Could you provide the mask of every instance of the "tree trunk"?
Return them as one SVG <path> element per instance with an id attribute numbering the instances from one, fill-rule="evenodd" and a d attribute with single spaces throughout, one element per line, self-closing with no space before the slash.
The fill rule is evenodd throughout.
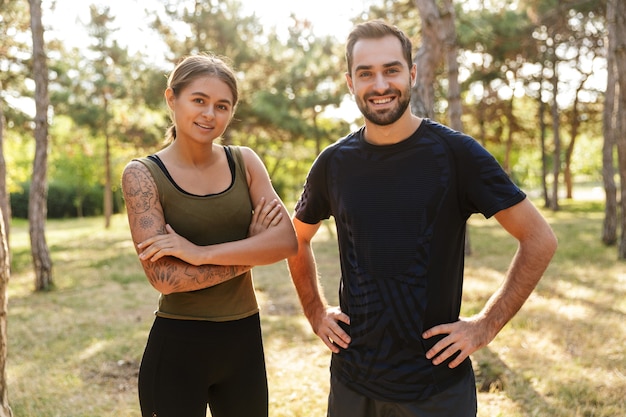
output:
<path id="1" fill-rule="evenodd" d="M 614 1 L 615 13 L 615 42 L 612 47 L 615 59 L 618 91 L 617 100 L 618 104 L 616 118 L 616 132 L 621 195 L 620 202 L 620 214 L 621 236 L 618 251 L 618 255 L 619 259 L 626 259 L 626 197 L 626 158 L 626 39 L 623 35 L 626 31 L 626 3 L 623 1 Z"/>
<path id="2" fill-rule="evenodd" d="M 5 225 L 3 210 L 0 208 L 0 417 L 11 417 L 12 413 L 8 399 L 8 386 L 6 370 L 7 348 L 7 290 L 10 273 L 10 262 Z"/>
<path id="3" fill-rule="evenodd" d="M 540 134 L 541 158 L 541 166 L 542 172 L 541 179 L 542 191 L 544 202 L 544 208 L 550 207 L 550 199 L 547 184 L 547 175 L 548 171 L 547 160 L 548 156 L 546 146 L 546 123 L 545 121 L 546 105 L 542 97 L 543 87 L 543 76 L 540 80 L 539 85 L 540 90 L 538 96 L 539 105 L 538 108 L 538 114 Z M 540 72 L 543 74 L 543 65 Z"/>
<path id="4" fill-rule="evenodd" d="M 573 198 L 573 175 L 571 169 L 571 163 L 577 138 L 580 123 L 579 119 L 578 100 L 578 91 L 573 106 L 572 113 L 570 141 L 565 151 L 564 170 L 564 181 L 566 189 L 566 198 L 571 199 Z"/>
<path id="5" fill-rule="evenodd" d="M 455 13 L 453 4 L 451 0 L 444 0 L 444 6 L 446 9 L 446 21 L 449 26 L 446 31 L 445 37 L 446 51 L 446 60 L 448 77 L 448 115 L 451 128 L 458 131 L 463 131 L 462 116 L 462 112 L 461 87 L 459 81 L 458 51 L 457 36 L 455 24 Z"/>
<path id="6" fill-rule="evenodd" d="M 35 138 L 35 154 L 29 199 L 29 229 L 32 255 L 35 273 L 35 290 L 39 291 L 48 289 L 53 285 L 52 274 L 52 264 L 45 236 L 45 225 L 47 210 L 47 180 L 48 128 L 47 115 L 49 106 L 48 87 L 48 71 L 44 46 L 44 31 L 42 23 L 41 0 L 29 0 L 31 21 L 31 28 L 33 43 L 33 74 L 35 82 L 35 97 L 36 109 L 34 134 Z"/>
<path id="7" fill-rule="evenodd" d="M 510 175 L 512 171 L 511 164 L 511 155 L 513 147 L 513 142 L 515 129 L 514 110 L 514 96 L 512 96 L 510 100 L 505 105 L 505 115 L 507 126 L 507 131 L 505 143 L 505 150 L 503 163 L 503 167 L 506 173 Z"/>
<path id="8" fill-rule="evenodd" d="M 7 182 L 6 162 L 4 156 L 4 115 L 2 105 L 0 101 L 0 209 L 5 215 L 3 216 L 5 229 L 6 241 L 9 242 L 10 227 L 9 223 L 11 216 L 10 199 L 10 195 L 8 191 Z M 2 83 L 0 80 L 0 93 L 2 90 Z"/>
<path id="9" fill-rule="evenodd" d="M 110 228 L 111 219 L 113 208 L 112 210 L 113 203 L 111 177 L 111 155 L 109 129 L 109 111 L 108 107 L 109 99 L 108 97 L 109 93 L 105 92 L 104 102 L 105 122 L 104 128 L 105 144 L 105 178 L 104 201 L 104 207 L 105 227 L 106 229 Z"/>
<path id="10" fill-rule="evenodd" d="M 421 29 L 422 41 L 420 46 L 415 55 L 414 61 L 417 65 L 418 70 L 416 83 L 413 88 L 414 92 L 411 98 L 411 107 L 414 114 L 421 117 L 434 118 L 434 85 L 436 77 L 436 70 L 438 66 L 442 61 L 445 44 L 444 45 L 445 37 L 444 26 L 450 22 L 444 23 L 444 18 L 441 14 L 434 0 L 414 0 L 420 15 L 421 21 Z"/>
<path id="11" fill-rule="evenodd" d="M 626 126 L 626 97 L 623 97 L 622 90 L 626 92 L 626 86 L 620 85 L 625 83 L 620 83 L 619 87 L 620 93 L 620 97 L 617 111 L 618 115 L 616 125 L 617 129 L 617 141 L 618 167 L 620 182 L 620 190 L 619 209 L 620 237 L 618 247 L 618 259 L 626 259 L 626 198 L 622 198 L 626 195 L 626 139 L 623 133 Z M 626 25 L 622 28 L 626 31 Z"/>
<path id="12" fill-rule="evenodd" d="M 613 1 L 607 2 L 607 32 L 608 36 L 607 59 L 607 84 L 605 92 L 605 96 L 603 114 L 603 136 L 604 138 L 602 152 L 602 173 L 605 195 L 605 213 L 601 238 L 603 243 L 607 245 L 614 245 L 617 241 L 617 190 L 615 180 L 614 151 L 616 144 L 616 137 L 615 133 L 616 127 L 616 85 L 617 81 L 616 77 L 615 58 L 613 47 L 616 41 L 615 22 L 615 5 Z"/>
<path id="13" fill-rule="evenodd" d="M 571 164 L 578 135 L 581 122 L 579 106 L 580 100 L 580 93 L 584 90 L 584 86 L 590 75 L 590 73 L 583 73 L 579 66 L 579 70 L 583 76 L 576 90 L 574 101 L 572 107 L 572 114 L 570 124 L 571 138 L 565 152 L 564 171 L 564 180 L 566 188 L 566 198 L 571 199 L 573 198 L 573 176 L 571 168 Z"/>
<path id="14" fill-rule="evenodd" d="M 552 192 L 550 204 L 550 208 L 555 211 L 559 209 L 559 182 L 561 158 L 560 124 L 558 103 L 557 99 L 558 93 L 558 73 L 557 71 L 558 61 L 555 50 L 553 53 L 553 69 L 552 80 L 553 94 L 551 108 L 553 132 L 554 143 L 553 158 L 553 177 Z"/>

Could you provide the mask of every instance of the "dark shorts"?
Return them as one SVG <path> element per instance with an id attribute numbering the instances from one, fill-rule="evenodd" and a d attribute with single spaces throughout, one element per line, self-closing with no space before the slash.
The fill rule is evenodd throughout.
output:
<path id="1" fill-rule="evenodd" d="M 143 417 L 205 417 L 208 403 L 213 417 L 268 417 L 268 392 L 259 314 L 241 320 L 222 322 L 176 320 L 157 317 L 150 332 L 139 372 L 139 398 Z"/>
<path id="2" fill-rule="evenodd" d="M 331 384 L 327 417 L 476 417 L 477 411 L 477 403 L 475 379 L 473 371 L 468 373 L 465 378 L 445 391 L 437 394 L 426 400 L 413 402 L 387 402 L 369 398 L 350 389 L 335 378 L 331 376 Z"/>

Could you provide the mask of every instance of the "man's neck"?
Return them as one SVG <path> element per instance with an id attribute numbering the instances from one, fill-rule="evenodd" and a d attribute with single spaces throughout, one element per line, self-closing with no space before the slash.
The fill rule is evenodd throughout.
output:
<path id="1" fill-rule="evenodd" d="M 365 124 L 364 139 L 369 143 L 376 145 L 391 145 L 403 141 L 412 135 L 420 125 L 422 121 L 422 119 L 410 113 L 410 111 L 399 120 L 389 125 L 379 125 L 372 123 L 366 119 Z"/>

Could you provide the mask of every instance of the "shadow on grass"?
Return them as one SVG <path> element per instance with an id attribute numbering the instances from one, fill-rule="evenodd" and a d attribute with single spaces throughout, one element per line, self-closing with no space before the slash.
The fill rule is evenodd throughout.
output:
<path id="1" fill-rule="evenodd" d="M 506 362 L 501 359 L 497 352 L 487 347 L 476 352 L 472 357 L 476 378 L 476 383 L 478 392 L 491 393 L 503 393 L 518 405 L 524 414 L 529 416 L 533 415 L 550 416 L 558 415 L 559 409 L 545 400 L 543 395 L 534 388 L 532 381 L 525 377 L 508 366 Z"/>
<path id="2" fill-rule="evenodd" d="M 624 415 L 626 404 L 623 393 L 626 388 L 626 357 L 623 344 L 626 334 L 625 320 L 626 312 L 625 264 L 617 260 L 616 248 L 604 246 L 600 240 L 603 215 L 601 205 L 586 202 L 563 205 L 560 212 L 546 214 L 559 239 L 559 247 L 552 263 L 531 297 L 519 313 L 488 348 L 477 352 L 478 364 L 488 376 L 496 368 L 496 375 L 504 374 L 504 392 L 523 409 L 523 415 L 580 416 L 608 416 Z M 470 228 L 477 256 L 467 257 L 466 284 L 475 286 L 464 293 L 464 307 L 470 314 L 479 311 L 487 298 L 503 278 L 515 246 L 511 239 L 494 238 L 499 227 L 496 222 L 478 221 L 478 226 Z M 491 385 L 487 377 L 487 390 Z"/>

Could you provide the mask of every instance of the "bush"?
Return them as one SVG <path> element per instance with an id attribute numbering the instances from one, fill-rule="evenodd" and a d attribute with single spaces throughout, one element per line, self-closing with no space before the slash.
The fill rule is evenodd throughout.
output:
<path id="1" fill-rule="evenodd" d="M 56 182 L 51 182 L 48 187 L 47 206 L 47 218 L 70 218 L 95 216 L 103 214 L 103 187 L 98 185 L 92 186 L 85 190 L 79 190 L 75 187 Z M 21 186 L 22 192 L 10 193 L 12 217 L 28 219 L 28 206 L 30 183 L 26 183 Z M 113 200 L 113 209 L 114 213 L 119 213 L 122 199 L 121 196 L 114 195 Z M 120 190 L 116 189 L 113 194 L 119 194 Z"/>

